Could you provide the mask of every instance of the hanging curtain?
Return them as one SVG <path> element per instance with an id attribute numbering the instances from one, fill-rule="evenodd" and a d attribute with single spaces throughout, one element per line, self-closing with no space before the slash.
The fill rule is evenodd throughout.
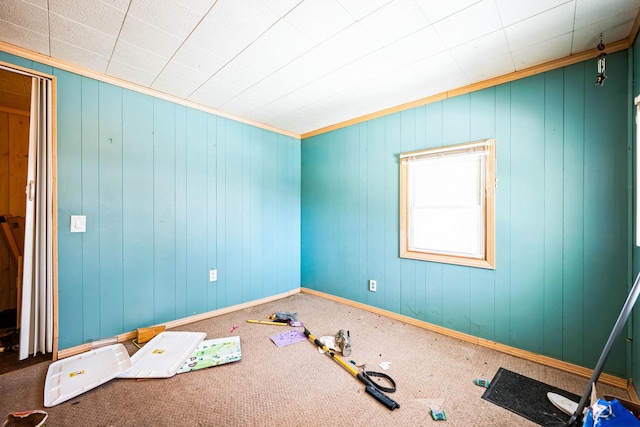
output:
<path id="1" fill-rule="evenodd" d="M 53 324 L 52 257 L 53 251 L 51 239 L 47 239 L 47 235 L 52 233 L 52 201 L 48 196 L 52 191 L 52 153 L 50 153 L 52 136 L 52 85 L 49 79 L 33 76 L 32 81 L 28 172 L 27 179 L 27 206 L 25 218 L 25 233 L 21 321 L 20 328 L 20 360 L 39 353 L 49 353 L 53 351 Z"/>

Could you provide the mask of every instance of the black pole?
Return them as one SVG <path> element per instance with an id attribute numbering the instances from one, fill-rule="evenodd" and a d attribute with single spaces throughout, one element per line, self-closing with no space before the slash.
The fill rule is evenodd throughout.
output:
<path id="1" fill-rule="evenodd" d="M 603 350 L 591 377 L 587 385 L 577 408 L 571 418 L 565 425 L 570 426 L 575 425 L 576 421 L 581 420 L 582 414 L 591 395 L 592 385 L 596 383 L 602 371 L 613 345 L 623 328 L 634 306 L 640 292 L 640 273 L 636 279 L 633 286 L 623 307 Z"/>

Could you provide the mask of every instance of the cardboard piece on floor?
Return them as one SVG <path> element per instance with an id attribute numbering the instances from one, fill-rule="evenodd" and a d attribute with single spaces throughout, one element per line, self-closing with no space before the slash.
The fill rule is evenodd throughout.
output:
<path id="1" fill-rule="evenodd" d="M 178 374 L 233 362 L 241 360 L 240 336 L 231 336 L 231 337 L 212 339 L 202 341 L 201 343 L 177 371 Z"/>
<path id="2" fill-rule="evenodd" d="M 126 371 L 118 374 L 117 378 L 167 378 L 173 376 L 184 362 L 204 339 L 207 333 L 201 332 L 181 332 L 163 332 L 157 335 L 146 344 L 131 357 L 131 367 Z"/>
<path id="3" fill-rule="evenodd" d="M 50 407 L 57 405 L 109 381 L 131 367 L 131 360 L 125 347 L 121 344 L 110 345 L 54 362 L 49 366 L 45 382 L 44 395 L 44 407 Z"/>

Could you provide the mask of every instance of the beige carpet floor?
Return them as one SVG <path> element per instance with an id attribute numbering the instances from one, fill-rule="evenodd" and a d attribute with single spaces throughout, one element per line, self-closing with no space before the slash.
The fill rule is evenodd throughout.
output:
<path id="1" fill-rule="evenodd" d="M 308 294 L 297 294 L 280 300 L 191 324 L 177 329 L 206 332 L 209 338 L 240 335 L 242 350 L 242 361 L 161 379 L 143 380 L 117 379 L 51 408 L 43 407 L 43 390 L 49 361 L 0 376 L 0 421 L 11 411 L 43 409 L 49 413 L 48 426 L 392 426 L 531 426 L 535 424 L 481 398 L 485 389 L 473 384 L 474 378 L 492 379 L 500 366 L 581 396 L 587 379 L 447 337 L 336 302 Z M 276 311 L 297 312 L 299 318 L 315 336 L 333 335 L 340 329 L 350 330 L 353 351 L 346 359 L 366 364 L 367 369 L 385 372 L 397 382 L 397 392 L 389 395 L 402 406 L 391 412 L 364 392 L 364 386 L 336 362 L 323 354 L 308 340 L 279 348 L 268 338 L 291 329 L 287 327 L 246 323 L 248 319 L 265 320 Z M 434 422 L 429 415 L 429 408 L 444 409 L 447 415 L 447 422 Z M 600 392 L 629 399 L 626 391 L 603 385 Z M 383 371 L 380 362 L 390 362 L 389 370 Z M 132 355 L 137 348 L 126 342 L 127 348 Z"/>

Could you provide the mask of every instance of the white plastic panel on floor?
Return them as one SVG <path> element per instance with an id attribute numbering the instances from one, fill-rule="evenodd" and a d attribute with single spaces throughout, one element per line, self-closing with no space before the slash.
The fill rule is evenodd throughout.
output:
<path id="1" fill-rule="evenodd" d="M 124 372 L 118 374 L 118 378 L 167 378 L 175 375 L 177 371 L 183 363 L 206 337 L 206 333 L 200 332 L 165 332 L 159 334 L 147 343 L 131 357 L 131 368 Z"/>
<path id="2" fill-rule="evenodd" d="M 49 366 L 45 382 L 44 397 L 44 407 L 51 407 L 57 405 L 107 382 L 114 378 L 119 374 L 127 370 L 133 365 L 126 348 L 121 344 L 110 345 L 54 362 Z"/>

